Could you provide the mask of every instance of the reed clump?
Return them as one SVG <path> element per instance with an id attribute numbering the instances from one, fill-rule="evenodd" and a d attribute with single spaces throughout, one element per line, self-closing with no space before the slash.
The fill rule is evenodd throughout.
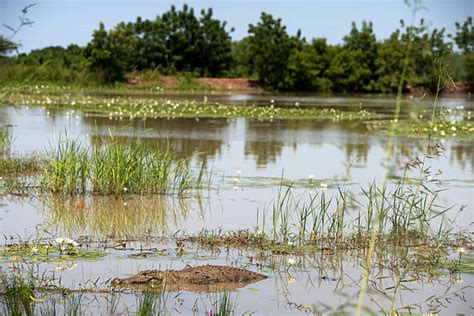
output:
<path id="1" fill-rule="evenodd" d="M 9 156 L 11 149 L 11 148 L 13 141 L 13 137 L 12 130 L 11 126 L 6 125 L 4 126 L 0 126 L 0 157 L 2 157 Z"/>
<path id="2" fill-rule="evenodd" d="M 27 273 L 20 273 L 16 272 L 8 275 L 2 275 L 1 282 L 2 288 L 0 294 L 0 300 L 2 307 L 2 313 L 5 315 L 34 315 L 34 292 L 37 286 L 33 276 Z"/>
<path id="3" fill-rule="evenodd" d="M 192 188 L 201 188 L 206 166 L 203 164 L 195 177 L 188 160 L 175 158 L 172 154 L 167 151 L 149 149 L 143 144 L 129 146 L 114 142 L 114 141 L 89 149 L 76 140 L 61 140 L 56 148 L 49 153 L 42 177 L 42 187 L 45 191 L 73 195 L 88 193 L 103 195 L 146 194 L 153 194 L 173 192 L 179 195 Z"/>
<path id="4" fill-rule="evenodd" d="M 427 244 L 436 243 L 448 245 L 455 234 L 453 226 L 449 219 L 455 219 L 457 215 L 456 210 L 451 207 L 442 207 L 438 201 L 439 192 L 429 189 L 427 183 L 423 184 L 421 190 L 415 190 L 414 184 L 407 184 L 407 179 L 402 179 L 398 183 L 381 187 L 373 183 L 365 188 L 361 188 L 362 197 L 357 198 L 350 192 L 340 189 L 333 195 L 329 197 L 325 191 L 308 193 L 308 196 L 298 196 L 293 193 L 291 185 L 280 189 L 277 197 L 271 208 L 271 226 L 269 230 L 265 231 L 266 220 L 264 212 L 257 226 L 257 231 L 267 234 L 273 242 L 286 244 L 303 245 L 310 243 L 316 243 L 331 248 L 335 246 L 350 245 L 362 248 L 367 246 L 367 238 L 373 228 L 372 216 L 378 216 L 376 231 L 377 241 L 396 245 L 420 242 Z"/>

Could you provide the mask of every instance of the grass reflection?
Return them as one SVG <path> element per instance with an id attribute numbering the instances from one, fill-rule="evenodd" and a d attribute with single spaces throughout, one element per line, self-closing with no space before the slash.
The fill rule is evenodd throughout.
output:
<path id="1" fill-rule="evenodd" d="M 165 233 L 169 231 L 170 226 L 174 226 L 188 217 L 189 213 L 189 200 L 160 195 L 152 196 L 134 196 L 120 197 L 94 196 L 67 198 L 52 195 L 43 200 L 40 207 L 42 212 L 46 215 L 49 226 L 54 228 L 62 235 L 72 236 L 85 235 L 116 237 L 140 237 L 153 234 L 154 235 Z"/>

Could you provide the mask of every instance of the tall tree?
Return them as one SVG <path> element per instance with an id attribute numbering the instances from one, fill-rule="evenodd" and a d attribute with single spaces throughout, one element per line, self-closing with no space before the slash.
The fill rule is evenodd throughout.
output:
<path id="1" fill-rule="evenodd" d="M 133 65 L 133 54 L 138 42 L 138 38 L 134 35 L 133 30 L 125 25 L 122 21 L 114 28 L 107 32 L 102 21 L 99 26 L 99 30 L 94 31 L 92 39 L 88 44 L 85 50 L 85 55 L 88 59 L 90 68 L 95 71 L 99 71 L 103 74 L 106 81 L 113 81 L 122 79 L 125 72 L 132 69 Z"/>
<path id="2" fill-rule="evenodd" d="M 249 48 L 249 55 L 252 60 L 253 65 L 260 81 L 267 86 L 276 89 L 286 89 L 287 85 L 284 79 L 287 75 L 286 66 L 294 44 L 287 32 L 286 27 L 281 24 L 281 19 L 275 19 L 271 14 L 261 13 L 261 20 L 255 25 L 249 24 Z"/>
<path id="3" fill-rule="evenodd" d="M 468 17 L 463 24 L 457 23 L 455 24 L 457 31 L 454 38 L 457 45 L 463 52 L 464 58 L 464 69 L 465 67 L 464 80 L 470 83 L 474 83 L 474 28 L 473 21 L 472 17 Z"/>
<path id="4" fill-rule="evenodd" d="M 372 24 L 365 21 L 363 21 L 360 31 L 353 21 L 351 30 L 348 35 L 344 37 L 344 44 L 342 48 L 332 61 L 329 71 L 329 74 L 336 90 L 361 92 L 362 91 L 371 91 L 375 90 L 376 74 L 376 59 L 378 55 L 378 50 L 377 43 Z"/>
<path id="5" fill-rule="evenodd" d="M 213 12 L 211 8 L 206 11 L 202 9 L 199 21 L 200 25 L 200 31 L 198 43 L 199 50 L 198 55 L 200 74 L 202 76 L 206 75 L 213 76 L 219 76 L 225 71 L 229 69 L 232 61 L 232 47 L 230 35 L 226 30 L 226 23 L 213 18 Z"/>

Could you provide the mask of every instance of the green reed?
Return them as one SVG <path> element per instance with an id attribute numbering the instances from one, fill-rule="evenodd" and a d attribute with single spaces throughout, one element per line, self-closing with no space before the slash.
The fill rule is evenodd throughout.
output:
<path id="1" fill-rule="evenodd" d="M 229 316 L 234 314 L 234 311 L 237 304 L 237 299 L 232 297 L 231 293 L 225 291 L 221 293 L 216 293 L 212 305 L 212 309 L 207 311 L 208 316 L 209 315 L 224 316 Z"/>
<path id="2" fill-rule="evenodd" d="M 11 150 L 11 148 L 13 141 L 13 137 L 12 130 L 11 126 L 0 126 L 0 155 L 4 156 L 8 156 Z"/>
<path id="3" fill-rule="evenodd" d="M 143 144 L 129 146 L 114 142 L 107 143 L 89 150 L 76 140 L 61 140 L 56 148 L 49 153 L 42 179 L 43 188 L 48 191 L 73 195 L 88 192 L 104 195 L 121 195 L 129 193 L 136 194 L 149 194 L 171 192 L 182 194 L 189 189 L 201 187 L 204 180 L 205 166 L 203 165 L 195 177 L 188 160 L 176 158 L 167 151 L 151 150 Z"/>
<path id="4" fill-rule="evenodd" d="M 169 293 L 164 291 L 157 292 L 145 292 L 138 297 L 137 302 L 137 310 L 136 314 L 142 316 L 168 315 L 166 304 L 168 299 Z"/>
<path id="5" fill-rule="evenodd" d="M 340 188 L 329 198 L 324 190 L 309 193 L 298 196 L 292 192 L 292 187 L 280 188 L 276 199 L 273 204 L 271 221 L 272 225 L 271 234 L 273 242 L 284 243 L 297 240 L 301 245 L 309 242 L 330 241 L 332 245 L 349 240 L 360 242 L 363 247 L 374 228 L 376 232 L 376 239 L 399 243 L 415 239 L 420 240 L 436 239 L 439 243 L 450 238 L 453 228 L 446 215 L 454 208 L 440 206 L 438 202 L 439 192 L 428 188 L 428 184 L 415 183 L 407 185 L 404 179 L 394 183 L 380 187 L 373 183 L 366 188 L 361 188 L 358 199 L 350 195 L 348 190 Z M 265 217 L 262 215 L 262 226 L 265 227 Z M 426 188 L 421 190 L 416 190 L 417 185 Z M 377 221 L 373 221 L 373 216 L 377 216 Z M 456 216 L 449 213 L 451 218 Z"/>
<path id="6" fill-rule="evenodd" d="M 2 275 L 2 281 L 1 279 L 2 288 L 0 295 L 0 299 L 4 315 L 18 316 L 25 315 L 29 316 L 34 314 L 34 303 L 32 298 L 34 297 L 34 291 L 36 287 L 35 280 L 31 274 L 16 272 L 8 275 Z"/>

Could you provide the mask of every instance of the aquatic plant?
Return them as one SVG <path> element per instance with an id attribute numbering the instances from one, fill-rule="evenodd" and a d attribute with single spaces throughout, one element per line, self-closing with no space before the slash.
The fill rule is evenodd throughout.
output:
<path id="1" fill-rule="evenodd" d="M 167 315 L 171 314 L 167 310 L 166 306 L 169 294 L 163 290 L 159 292 L 145 292 L 139 295 L 137 303 L 137 314 L 143 316 Z"/>
<path id="2" fill-rule="evenodd" d="M 11 149 L 12 144 L 13 142 L 12 127 L 8 125 L 3 125 L 5 126 L 0 126 L 0 157 L 3 156 L 9 156 Z"/>
<path id="3" fill-rule="evenodd" d="M 225 291 L 221 293 L 215 293 L 214 298 L 212 305 L 212 308 L 207 310 L 207 316 L 229 316 L 234 314 L 234 311 L 237 304 L 237 299 L 232 297 L 231 292 Z"/>
<path id="4" fill-rule="evenodd" d="M 88 192 L 105 195 L 142 194 L 164 193 L 172 191 L 181 194 L 192 188 L 200 188 L 204 179 L 205 164 L 198 171 L 198 176 L 194 177 L 189 161 L 176 158 L 167 151 L 153 150 L 149 149 L 143 144 L 134 145 L 130 146 L 112 142 L 88 150 L 76 140 L 70 140 L 66 139 L 59 142 L 57 149 L 51 151 L 46 161 L 44 171 L 42 175 L 42 186 L 47 191 L 72 195 Z"/>
<path id="5" fill-rule="evenodd" d="M 2 287 L 0 299 L 2 301 L 3 313 L 5 315 L 17 316 L 23 315 L 27 315 L 29 316 L 34 314 L 34 292 L 36 288 L 35 280 L 31 274 L 27 272 L 23 273 L 17 271 L 7 275 L 2 273 Z"/>

